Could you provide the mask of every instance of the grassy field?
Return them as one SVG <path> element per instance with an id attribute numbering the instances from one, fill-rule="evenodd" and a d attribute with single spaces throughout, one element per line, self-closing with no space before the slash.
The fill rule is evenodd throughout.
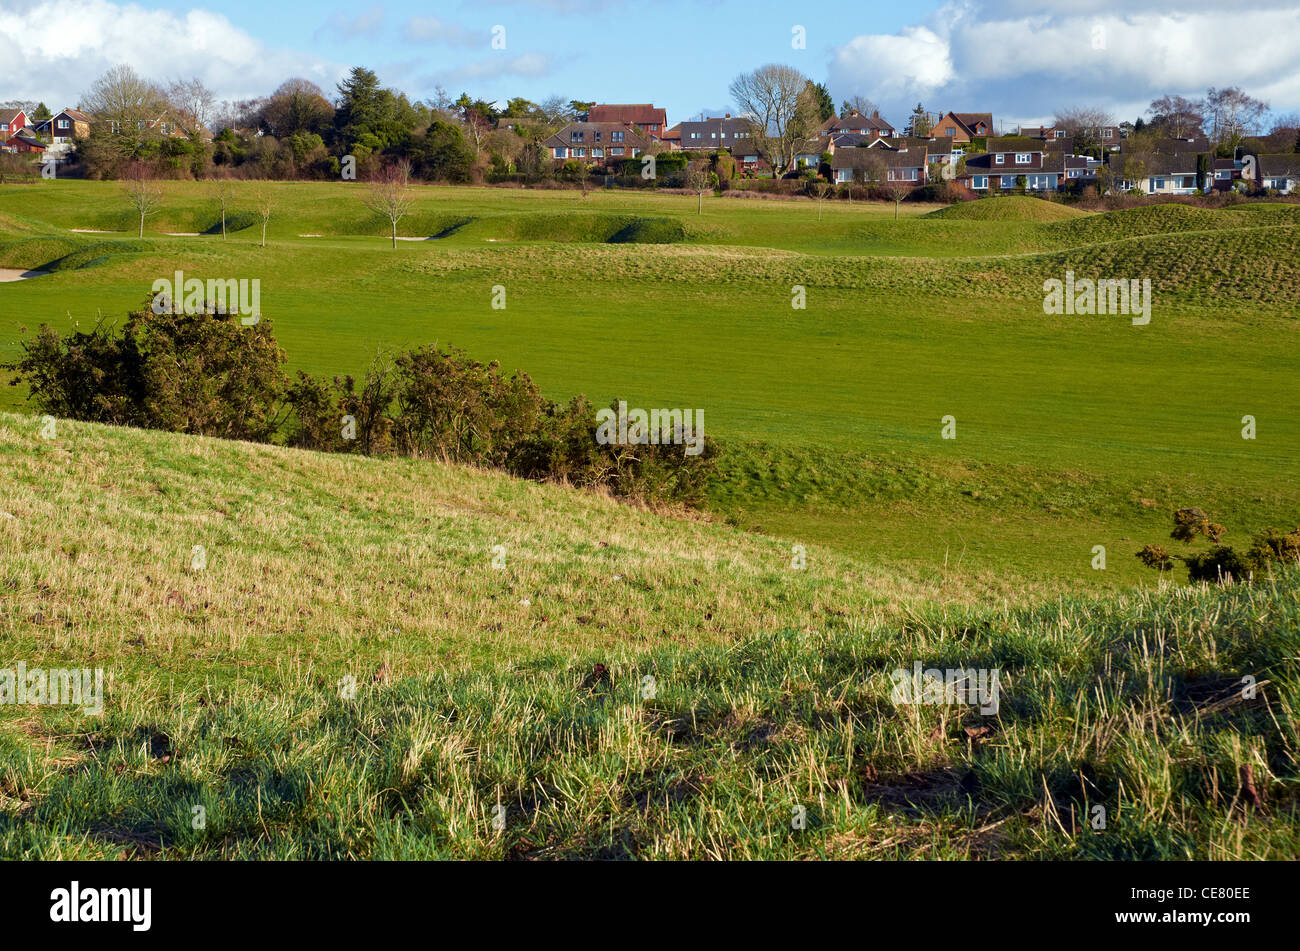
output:
<path id="1" fill-rule="evenodd" d="M 1224 588 L 1187 586 L 1143 568 L 1133 554 L 1168 537 L 1175 508 L 1201 505 L 1238 545 L 1259 529 L 1300 524 L 1300 205 L 1254 204 L 1218 211 L 1171 205 L 1095 214 L 1023 197 L 937 207 L 817 203 L 736 198 L 677 195 L 423 187 L 395 249 L 354 183 L 277 184 L 265 249 L 247 185 L 222 237 L 212 194 L 200 183 L 165 183 L 165 204 L 138 237 L 118 184 L 58 181 L 0 187 L 0 268 L 48 272 L 0 286 L 0 363 L 43 322 L 63 331 L 139 307 L 158 277 L 259 278 L 263 311 L 296 371 L 359 374 L 379 351 L 437 342 L 530 374 L 548 397 L 700 409 L 724 451 L 704 512 L 656 513 L 591 494 L 422 461 L 334 456 L 60 421 L 48 440 L 19 387 L 0 387 L 0 664 L 105 668 L 104 715 L 0 704 L 0 854 L 42 857 L 955 857 L 1258 858 L 1296 855 L 1300 573 Z M 960 704 L 908 705 L 891 700 L 891 672 L 914 665 L 1000 671 L 1003 705 L 994 717 Z M 1076 276 L 1151 280 L 1152 317 L 1044 315 L 1043 281 Z"/>
<path id="2" fill-rule="evenodd" d="M 121 315 L 178 267 L 189 275 L 260 278 L 263 308 L 295 368 L 317 373 L 360 372 L 380 349 L 436 342 L 531 373 L 548 396 L 704 408 L 709 431 L 730 445 L 710 509 L 737 525 L 926 567 L 957 561 L 988 574 L 1089 588 L 1115 588 L 1144 580 L 1131 554 L 1165 529 L 1172 508 L 1199 503 L 1235 532 L 1297 521 L 1300 393 L 1291 381 L 1300 351 L 1300 205 L 1216 211 L 1164 205 L 1094 216 L 1034 199 L 1008 198 L 945 209 L 904 205 L 896 222 L 892 205 L 826 203 L 819 222 L 815 203 L 713 198 L 697 216 L 693 196 L 423 187 L 402 234 L 441 238 L 387 247 L 382 223 L 362 207 L 363 185 L 277 184 L 267 249 L 258 247 L 247 195 L 232 214 L 232 236 L 168 237 L 161 232 L 219 232 L 216 207 L 202 184 L 168 183 L 165 205 L 138 240 L 119 187 L 111 183 L 46 182 L 0 189 L 0 267 L 48 268 L 46 278 L 0 285 L 0 360 L 16 356 L 22 330 Z M 1127 317 L 1044 317 L 1042 282 L 1071 270 L 1083 275 L 1151 278 L 1155 295 L 1151 324 L 1135 328 Z M 1095 544 L 1112 552 L 1105 572 L 1090 568 Z M 1258 439 L 1241 439 L 1242 417 L 1258 420 Z M 489 306 L 496 285 L 507 288 L 506 310 Z M 5 387 L 3 406 L 22 408 L 22 393 Z M 957 419 L 957 439 L 940 438 L 946 415 Z M 806 288 L 806 309 L 791 308 L 793 286 Z"/>
<path id="3" fill-rule="evenodd" d="M 0 706 L 0 855 L 45 858 L 1288 858 L 1300 848 L 1296 774 L 1300 738 L 1300 574 L 1228 588 L 1183 586 L 985 605 L 958 573 L 929 577 L 811 545 L 805 570 L 793 570 L 783 543 L 718 525 L 667 518 L 585 493 L 417 461 L 368 459 L 64 422 L 48 440 L 31 417 L 0 414 L 0 621 L 7 664 L 105 668 L 103 715 L 90 718 L 74 708 Z M 894 703 L 892 671 L 916 665 L 999 670 L 999 709 Z M 1259 684 L 1253 698 L 1240 691 L 1247 674 Z"/>

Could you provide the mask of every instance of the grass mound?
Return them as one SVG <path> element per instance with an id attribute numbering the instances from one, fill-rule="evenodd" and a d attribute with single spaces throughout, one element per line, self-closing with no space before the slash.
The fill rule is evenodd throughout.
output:
<path id="1" fill-rule="evenodd" d="M 50 271 L 71 270 L 102 265 L 111 261 L 129 258 L 155 248 L 151 242 L 139 240 L 120 240 L 108 241 L 91 238 L 40 236 L 42 237 L 0 239 L 0 267 Z"/>
<path id="2" fill-rule="evenodd" d="M 1088 213 L 1060 204 L 1029 196 L 1005 196 L 984 198 L 952 205 L 922 216 L 929 219 L 950 219 L 961 220 L 1051 222 L 1087 217 Z"/>
<path id="3" fill-rule="evenodd" d="M 958 858 L 1284 858 L 1300 849 L 1295 773 L 1300 696 L 1300 574 L 1233 588 L 1184 587 L 1009 607 L 935 605 L 868 566 L 810 549 L 805 571 L 791 571 L 785 545 L 710 525 L 670 520 L 578 492 L 423 462 L 323 456 L 268 447 L 61 422 L 54 440 L 41 439 L 36 419 L 0 415 L 0 461 L 8 475 L 0 537 L 0 615 L 12 656 L 43 667 L 104 667 L 103 715 L 68 707 L 0 707 L 0 849 L 6 856 L 84 858 Z M 924 667 L 998 670 L 998 709 L 896 702 L 894 671 Z M 1087 827 L 1096 805 L 1106 808 L 1106 830 Z M 1246 674 L 1260 684 L 1251 698 L 1239 690 Z M 505 568 L 491 566 L 496 544 L 505 546 Z M 1237 784 L 1249 768 L 1252 805 Z M 207 554 L 201 571 L 191 561 L 195 544 Z M 798 806 L 806 810 L 806 828 L 791 828 Z"/>

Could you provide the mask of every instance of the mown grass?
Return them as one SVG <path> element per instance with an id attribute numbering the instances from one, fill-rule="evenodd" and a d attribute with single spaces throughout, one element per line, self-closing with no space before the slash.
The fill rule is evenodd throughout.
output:
<path id="1" fill-rule="evenodd" d="M 828 206 L 820 223 L 813 202 L 709 199 L 698 217 L 693 196 L 424 188 L 403 234 L 446 236 L 387 248 L 354 183 L 279 184 L 268 248 L 256 247 L 256 229 L 237 230 L 229 239 L 166 237 L 160 231 L 211 231 L 217 211 L 199 184 L 168 183 L 166 205 L 145 236 L 75 234 L 66 228 L 120 225 L 125 202 L 113 183 L 55 182 L 4 188 L 0 267 L 53 267 L 51 276 L 0 287 L 0 360 L 16 358 L 23 333 L 46 321 L 62 331 L 138 307 L 155 280 L 174 272 L 259 278 L 263 307 L 295 369 L 321 374 L 361 373 L 378 351 L 438 342 L 531 374 L 550 398 L 704 408 L 709 432 L 732 444 L 728 475 L 711 493 L 710 512 L 742 525 L 901 562 L 920 572 L 960 559 L 969 568 L 1092 589 L 1150 580 L 1129 553 L 1166 535 L 1169 513 L 1180 505 L 1201 504 L 1235 534 L 1295 523 L 1300 509 L 1300 394 L 1290 381 L 1299 352 L 1300 256 L 1294 206 L 1250 205 L 1249 212 L 1168 205 L 1081 216 L 1037 199 L 995 198 L 1011 210 L 986 221 L 929 216 L 930 208 L 860 204 Z M 1042 282 L 1069 269 L 1082 276 L 1151 278 L 1155 298 L 1150 326 L 1132 327 L 1127 317 L 1045 317 Z M 1102 543 L 1114 554 L 1105 572 L 1091 570 L 1091 548 Z M 1241 439 L 1241 418 L 1250 413 L 1260 422 L 1256 441 Z M 0 406 L 24 407 L 21 391 L 3 386 Z M 940 439 L 942 417 L 957 418 L 957 440 Z M 492 287 L 507 287 L 508 309 L 492 310 Z M 807 309 L 790 307 L 795 284 L 807 289 Z"/>
<path id="2" fill-rule="evenodd" d="M 591 495 L 428 462 L 338 456 L 65 422 L 46 441 L 28 417 L 0 415 L 0 456 L 8 476 L 0 490 L 0 667 L 104 667 L 108 683 L 101 717 L 65 708 L 0 706 L 0 854 L 33 858 L 1284 858 L 1296 854 L 1300 684 L 1300 570 L 1226 588 L 1173 585 L 1098 598 L 1016 590 L 966 568 L 926 579 L 811 544 L 803 570 L 792 568 L 789 541 L 646 512 Z M 996 716 L 962 704 L 895 704 L 891 671 L 922 666 L 998 669 L 1002 694 Z M 205 545 L 206 567 L 192 570 L 192 545 Z M 505 545 L 505 568 L 492 567 L 493 545 Z M 1105 807 L 1106 829 L 1093 829 L 1094 806 Z M 796 806 L 806 810 L 806 828 L 791 828 Z"/>

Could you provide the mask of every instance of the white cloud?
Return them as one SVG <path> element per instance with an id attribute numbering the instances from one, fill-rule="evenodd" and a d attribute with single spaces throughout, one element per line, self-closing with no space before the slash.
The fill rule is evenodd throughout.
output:
<path id="1" fill-rule="evenodd" d="M 440 44 L 465 47 L 480 46 L 485 49 L 489 48 L 491 38 L 487 32 L 468 30 L 455 24 L 444 21 L 435 16 L 413 16 L 407 21 L 404 30 L 407 39 L 415 42 Z"/>
<path id="2" fill-rule="evenodd" d="M 496 79 L 509 76 L 518 77 L 538 78 L 550 75 L 552 71 L 551 58 L 545 53 L 526 53 L 517 56 L 493 55 L 440 74 L 440 78 L 444 81 L 454 82 Z"/>
<path id="3" fill-rule="evenodd" d="M 1262 0 L 1275 11 L 1264 16 L 1234 17 L 1207 3 L 1179 1 L 1184 12 L 1169 12 L 1167 2 L 1061 2 L 1048 14 L 1030 0 L 991 0 L 950 4 L 922 23 L 893 34 L 859 36 L 835 51 L 829 65 L 833 94 L 866 93 L 899 117 L 920 99 L 933 111 L 993 111 L 995 118 L 1010 124 L 1048 119 L 1057 107 L 1086 104 L 1110 107 L 1119 119 L 1137 117 L 1155 97 L 1165 93 L 1200 95 L 1210 86 L 1239 86 L 1283 112 L 1300 107 L 1300 11 L 1277 0 Z"/>
<path id="4" fill-rule="evenodd" d="M 334 32 L 346 39 L 377 34 L 383 23 L 385 14 L 382 6 L 375 4 L 353 17 L 348 17 L 342 13 L 334 13 L 320 30 L 316 31 L 317 36 L 327 32 Z"/>
<path id="5" fill-rule="evenodd" d="M 0 86 L 10 98 L 45 101 L 52 109 L 74 104 L 100 74 L 117 63 L 128 63 L 145 77 L 158 81 L 197 75 L 222 98 L 239 99 L 265 94 L 290 76 L 303 76 L 328 89 L 347 72 L 343 66 L 306 53 L 271 49 L 220 14 L 199 10 L 181 14 L 100 0 L 32 0 L 0 11 L 0 47 L 7 52 L 0 59 Z"/>

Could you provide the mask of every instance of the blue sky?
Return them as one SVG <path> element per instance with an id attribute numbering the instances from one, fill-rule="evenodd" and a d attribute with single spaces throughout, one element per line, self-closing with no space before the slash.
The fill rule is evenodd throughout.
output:
<path id="1" fill-rule="evenodd" d="M 223 100 L 265 94 L 291 75 L 307 76 L 329 90 L 350 65 L 364 64 L 415 99 L 430 97 L 436 85 L 490 99 L 563 97 L 614 102 L 652 102 L 667 109 L 670 122 L 733 109 L 726 87 L 737 74 L 767 62 L 784 62 L 827 84 L 836 102 L 853 93 L 867 95 L 898 126 L 918 100 L 934 111 L 991 111 L 1005 125 L 1048 120 L 1057 107 L 1103 105 L 1119 120 L 1135 117 L 1161 92 L 1201 95 L 1207 86 L 1240 85 L 1282 113 L 1300 111 L 1300 9 L 1294 0 L 1253 0 L 1249 17 L 1232 17 L 1212 0 L 1056 0 L 932 0 L 913 5 L 837 1 L 803 6 L 765 0 L 485 0 L 421 3 L 399 0 L 315 4 L 297 0 L 0 0 L 0 99 L 41 99 L 53 106 L 72 103 L 106 67 L 123 60 L 157 81 L 198 74 Z M 491 30 L 505 28 L 505 50 L 491 48 Z M 792 47 L 792 28 L 806 29 L 806 48 Z"/>

